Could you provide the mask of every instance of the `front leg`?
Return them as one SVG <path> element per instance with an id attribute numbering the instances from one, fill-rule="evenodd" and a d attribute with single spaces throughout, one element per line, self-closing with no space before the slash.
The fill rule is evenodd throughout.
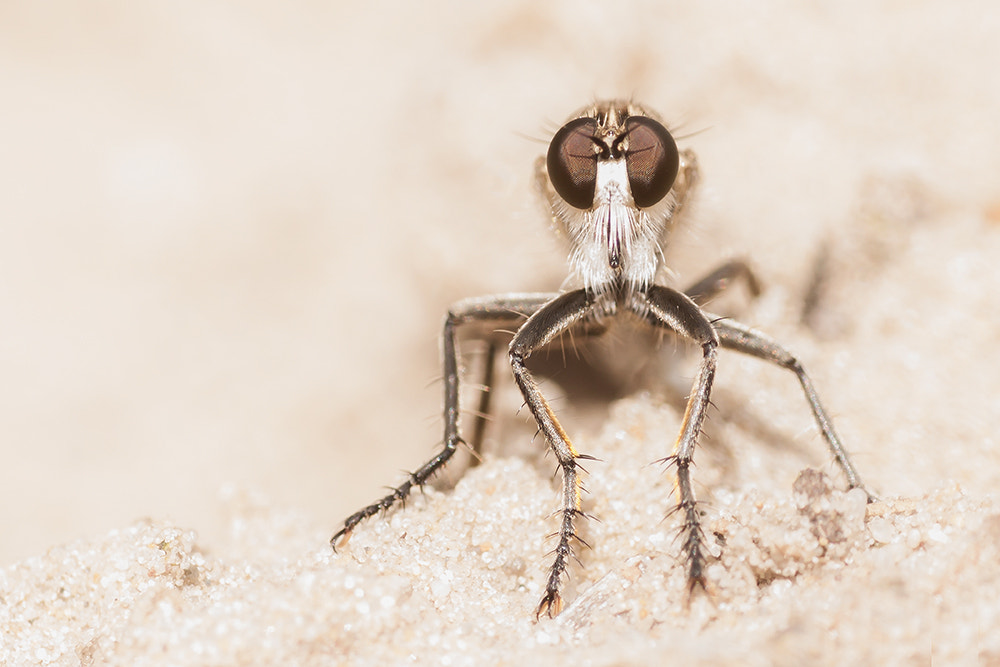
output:
<path id="1" fill-rule="evenodd" d="M 346 540 L 354 528 L 365 519 L 405 502 L 414 487 L 421 487 L 451 459 L 460 444 L 464 443 L 459 427 L 460 416 L 459 395 L 459 361 L 456 340 L 456 332 L 462 325 L 472 322 L 493 322 L 500 324 L 518 321 L 536 312 L 545 304 L 555 299 L 559 295 L 553 293 L 499 295 L 465 300 L 453 305 L 449 310 L 443 327 L 442 344 L 444 379 L 444 437 L 441 450 L 419 468 L 408 475 L 408 479 L 382 498 L 360 510 L 346 519 L 342 528 L 333 535 L 330 542 L 334 550 L 341 539 Z M 477 416 L 475 444 L 477 448 L 483 425 L 483 415 Z M 481 410 L 487 406 L 485 398 L 480 404 Z M 487 372 L 484 384 L 489 382 L 490 376 Z M 487 358 L 487 364 L 492 364 L 492 358 Z M 490 391 L 487 385 L 483 390 Z"/>
<path id="2" fill-rule="evenodd" d="M 632 308 L 654 325 L 666 328 L 698 343 L 702 348 L 703 356 L 684 413 L 680 431 L 669 460 L 675 467 L 678 504 L 675 510 L 683 513 L 683 546 L 688 564 L 688 586 L 691 593 L 697 587 L 705 588 L 705 557 L 700 517 L 691 479 L 693 456 L 710 401 L 710 395 L 716 368 L 719 340 L 711 321 L 689 297 L 675 289 L 654 285 L 643 295 L 639 295 Z"/>
<path id="3" fill-rule="evenodd" d="M 563 483 L 562 519 L 559 532 L 559 538 L 544 595 L 536 610 L 536 619 L 544 613 L 551 617 L 559 613 L 562 603 L 560 594 L 561 578 L 573 553 L 573 540 L 582 542 L 575 532 L 575 518 L 582 515 L 580 507 L 581 491 L 577 459 L 587 458 L 577 452 L 540 391 L 532 375 L 525 366 L 525 361 L 533 352 L 576 324 L 594 310 L 594 303 L 586 291 L 581 289 L 564 294 L 535 313 L 519 330 L 512 341 L 509 350 L 509 358 L 516 382 L 530 410 L 560 465 Z"/>

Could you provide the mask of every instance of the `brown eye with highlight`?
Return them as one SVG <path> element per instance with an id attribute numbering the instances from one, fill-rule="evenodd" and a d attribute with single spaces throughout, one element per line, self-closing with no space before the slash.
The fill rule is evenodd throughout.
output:
<path id="1" fill-rule="evenodd" d="M 595 139 L 597 124 L 593 118 L 578 118 L 564 125 L 554 136 L 549 146 L 546 159 L 547 173 L 554 189 L 568 204 L 579 209 L 588 209 L 593 206 L 596 184 L 597 164 L 599 149 Z"/>
<path id="2" fill-rule="evenodd" d="M 667 129 L 657 121 L 644 116 L 631 116 L 626 121 L 626 130 L 622 137 L 627 140 L 627 149 L 623 151 L 626 162 L 626 168 L 634 202 L 640 208 L 650 207 L 661 201 L 671 189 L 677 176 L 679 168 L 679 155 L 675 141 Z"/>

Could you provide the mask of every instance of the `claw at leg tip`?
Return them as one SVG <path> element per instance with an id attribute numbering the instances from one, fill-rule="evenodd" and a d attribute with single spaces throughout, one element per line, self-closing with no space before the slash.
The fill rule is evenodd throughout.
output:
<path id="1" fill-rule="evenodd" d="M 561 596 L 556 592 L 547 592 L 539 604 L 536 610 L 536 621 L 538 621 L 543 614 L 550 618 L 554 618 L 562 611 L 563 603 Z"/>
<path id="2" fill-rule="evenodd" d="M 334 553 L 338 553 L 338 541 L 341 546 L 345 545 L 348 541 L 352 532 L 348 530 L 341 530 L 333 535 L 330 540 L 330 545 Z"/>

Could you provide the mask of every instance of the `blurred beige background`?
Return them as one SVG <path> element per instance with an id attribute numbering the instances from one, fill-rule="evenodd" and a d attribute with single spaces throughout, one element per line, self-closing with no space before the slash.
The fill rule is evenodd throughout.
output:
<path id="1" fill-rule="evenodd" d="M 564 276 L 564 260 L 532 191 L 531 168 L 551 130 L 569 113 L 597 96 L 634 95 L 669 119 L 701 159 L 706 181 L 691 229 L 678 240 L 673 263 L 685 283 L 732 253 L 751 256 L 768 285 L 801 294 L 819 246 L 858 218 L 859 194 L 874 175 L 917 184 L 919 204 L 993 225 L 991 234 L 969 224 L 940 263 L 901 269 L 879 284 L 863 273 L 879 323 L 850 322 L 855 334 L 813 362 L 861 466 L 877 488 L 906 496 L 953 478 L 978 494 L 995 490 L 1000 462 L 990 431 L 997 424 L 995 329 L 995 265 L 961 263 L 962 244 L 997 243 L 1000 87 L 996 85 L 998 11 L 990 3 L 588 3 L 206 2 L 5 3 L 0 9 L 0 554 L 4 565 L 76 537 L 92 537 L 146 515 L 196 529 L 210 547 L 224 537 L 224 487 L 254 491 L 330 527 L 431 453 L 439 437 L 438 326 L 450 300 L 489 292 L 555 288 Z M 979 300 L 947 310 L 967 285 Z M 943 434 L 955 438 L 953 455 L 938 459 Z M 870 261 L 880 268 L 900 245 Z M 947 348 L 957 335 L 975 345 Z"/>

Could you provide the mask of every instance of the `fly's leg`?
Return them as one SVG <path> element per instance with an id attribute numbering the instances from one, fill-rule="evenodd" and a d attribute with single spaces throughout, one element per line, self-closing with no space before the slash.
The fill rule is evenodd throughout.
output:
<path id="1" fill-rule="evenodd" d="M 713 324 L 721 344 L 725 348 L 741 352 L 767 361 L 792 371 L 799 380 L 816 422 L 830 450 L 846 477 L 850 488 L 861 488 L 868 496 L 869 502 L 873 502 L 876 498 L 864 485 L 847 452 L 835 430 L 831 419 L 822 404 L 818 395 L 802 365 L 795 357 L 776 342 L 764 334 L 747 326 L 731 320 L 717 319 Z"/>
<path id="2" fill-rule="evenodd" d="M 727 288 L 732 282 L 743 279 L 752 297 L 757 297 L 761 291 L 760 284 L 752 270 L 746 262 L 739 260 L 730 260 L 723 264 L 701 279 L 684 290 L 685 294 L 699 306 L 703 306 L 709 301 Z"/>
<path id="3" fill-rule="evenodd" d="M 560 590 L 562 577 L 573 554 L 573 541 L 584 543 L 576 534 L 575 519 L 581 515 L 581 486 L 578 459 L 587 457 L 577 452 L 540 391 L 532 375 L 525 366 L 525 362 L 533 352 L 576 324 L 593 310 L 592 298 L 583 290 L 577 290 L 562 295 L 536 312 L 520 329 L 510 344 L 509 357 L 515 380 L 533 416 L 560 466 L 563 484 L 561 520 L 554 560 L 550 570 L 544 595 L 536 610 L 536 618 L 546 613 L 550 618 L 560 612 L 562 605 Z"/>
<path id="4" fill-rule="evenodd" d="M 632 308 L 653 324 L 670 330 L 693 341 L 701 346 L 703 355 L 686 406 L 680 430 L 671 455 L 667 459 L 675 468 L 678 503 L 674 511 L 682 513 L 683 521 L 681 531 L 683 546 L 688 568 L 688 589 L 691 594 L 697 588 L 705 588 L 705 572 L 706 559 L 700 514 L 691 479 L 693 456 L 710 401 L 710 396 L 716 368 L 719 340 L 711 321 L 689 297 L 674 289 L 654 285 L 645 294 L 645 299 L 637 299 Z"/>
<path id="5" fill-rule="evenodd" d="M 414 487 L 421 487 L 450 460 L 459 446 L 464 443 L 459 427 L 460 412 L 459 399 L 459 360 L 455 334 L 462 325 L 473 322 L 494 322 L 498 324 L 515 322 L 536 311 L 548 302 L 556 298 L 557 294 L 512 294 L 465 300 L 453 305 L 446 317 L 443 330 L 442 341 L 444 380 L 444 437 L 441 450 L 414 472 L 409 474 L 408 479 L 382 498 L 348 517 L 341 528 L 331 537 L 331 546 L 335 549 L 342 538 L 346 539 L 359 523 L 372 516 L 404 503 Z M 473 442 L 478 446 L 485 424 L 484 408 L 488 410 L 489 405 L 487 396 L 480 401 L 481 416 L 477 418 L 476 433 L 478 438 Z M 488 355 L 487 370 L 493 363 Z"/>
<path id="6" fill-rule="evenodd" d="M 477 466 L 482 461 L 482 447 L 488 420 L 491 409 L 495 363 L 497 348 L 495 342 L 489 341 L 483 362 L 483 372 L 480 396 L 474 423 L 471 444 L 473 456 L 469 467 Z"/>

